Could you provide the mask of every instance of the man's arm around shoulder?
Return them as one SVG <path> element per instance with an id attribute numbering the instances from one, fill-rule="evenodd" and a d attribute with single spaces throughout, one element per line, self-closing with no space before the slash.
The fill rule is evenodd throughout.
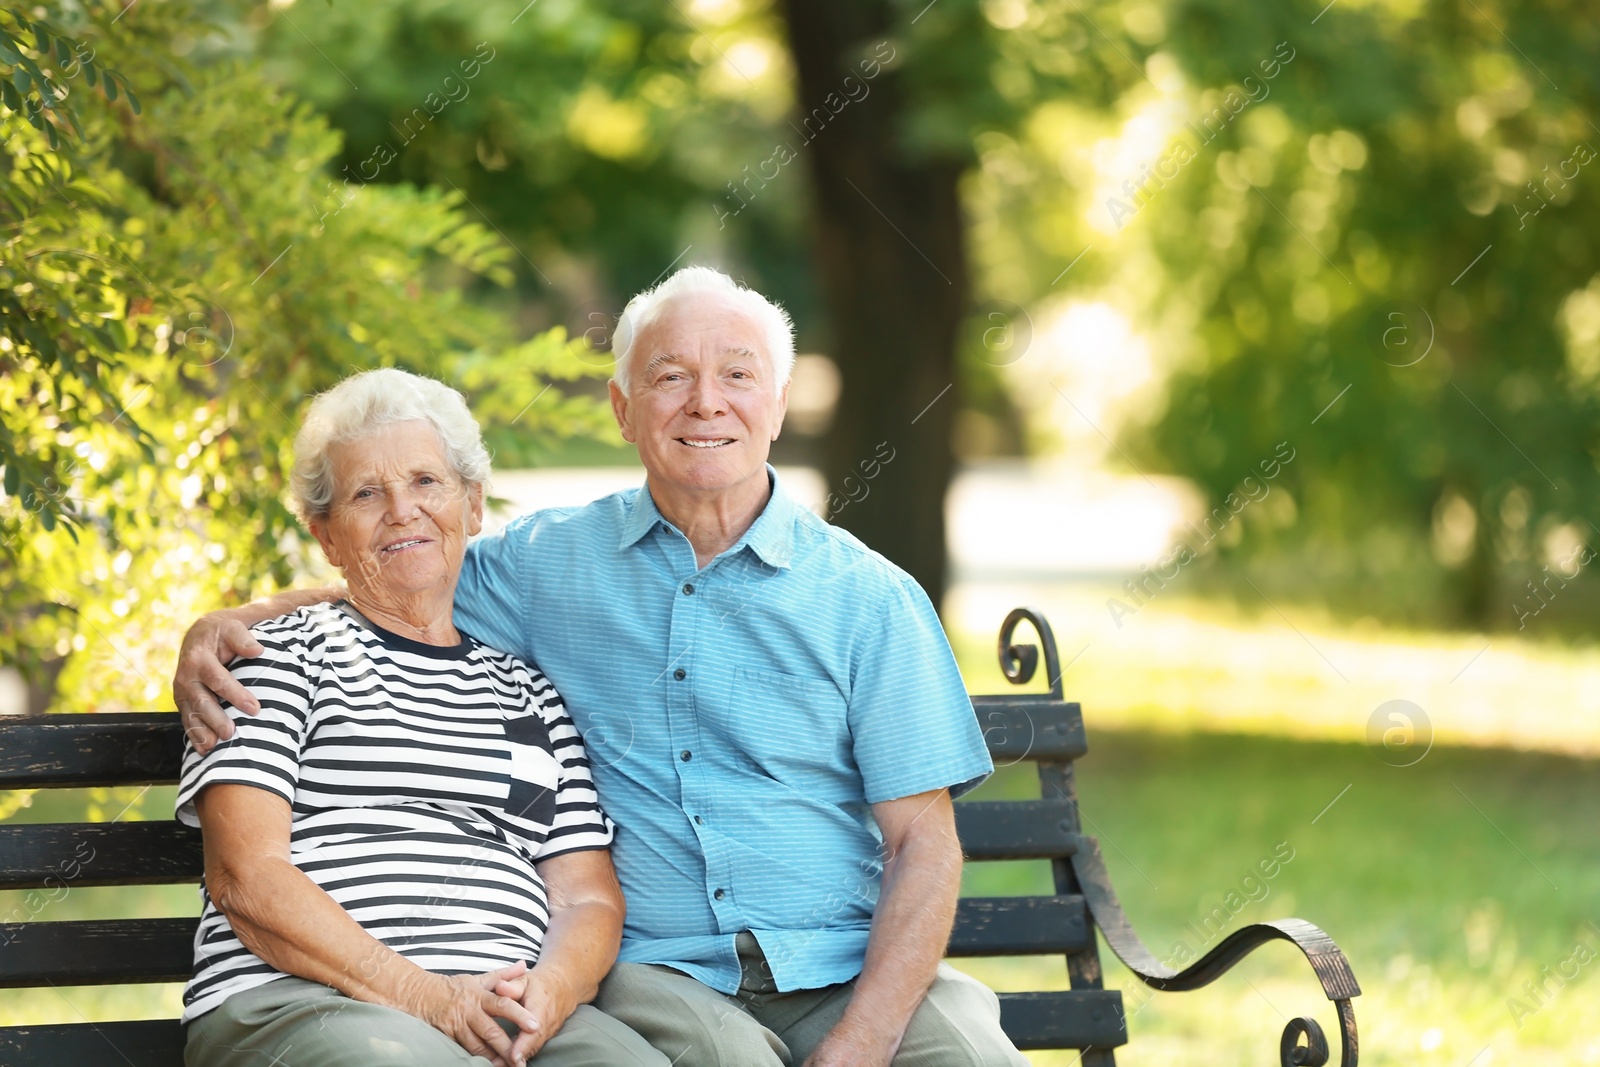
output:
<path id="1" fill-rule="evenodd" d="M 219 742 L 233 736 L 233 722 L 220 703 L 224 701 L 253 716 L 260 710 L 259 702 L 226 668 L 235 658 L 260 656 L 265 650 L 250 632 L 250 626 L 294 611 L 303 606 L 334 601 L 346 595 L 342 587 L 325 587 L 313 589 L 289 591 L 237 608 L 214 611 L 203 616 L 191 626 L 182 643 L 172 683 L 172 695 L 188 738 L 199 753 L 205 754 Z"/>

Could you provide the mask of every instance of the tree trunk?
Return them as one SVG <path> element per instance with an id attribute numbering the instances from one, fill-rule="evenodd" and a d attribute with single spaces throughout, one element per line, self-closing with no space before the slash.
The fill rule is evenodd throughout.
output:
<path id="1" fill-rule="evenodd" d="M 1471 552 L 1460 571 L 1456 583 L 1459 620 L 1466 626 L 1486 631 L 1504 627 L 1505 615 L 1495 610 L 1494 595 L 1496 585 L 1494 549 L 1490 539 L 1489 523 L 1490 517 L 1481 497 L 1467 497 L 1472 501 L 1477 514 Z"/>
<path id="2" fill-rule="evenodd" d="M 804 160 L 811 178 L 816 266 L 831 325 L 831 354 L 839 366 L 842 386 L 835 421 L 822 449 L 831 519 L 908 571 L 939 606 L 945 589 L 947 553 L 943 503 L 953 470 L 952 429 L 958 401 L 954 370 L 957 335 L 969 294 L 958 183 L 965 161 L 911 158 L 901 149 L 909 108 L 896 71 L 892 11 L 882 0 L 784 0 L 789 40 L 798 75 L 799 113 L 791 146 Z M 888 67 L 869 79 L 870 60 L 886 61 Z"/>

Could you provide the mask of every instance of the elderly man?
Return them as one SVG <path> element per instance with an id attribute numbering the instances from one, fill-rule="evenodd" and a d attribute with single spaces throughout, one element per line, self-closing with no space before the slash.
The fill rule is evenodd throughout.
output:
<path id="1" fill-rule="evenodd" d="M 469 547 L 454 604 L 459 628 L 536 664 L 556 684 L 587 743 L 602 804 L 619 826 L 613 856 L 628 904 L 620 958 L 596 1002 L 681 1065 L 1025 1065 L 999 1027 L 996 996 L 941 962 L 958 895 L 961 861 L 951 801 L 991 770 L 961 678 L 930 602 L 905 572 L 793 502 L 766 461 L 785 414 L 794 342 L 786 313 L 713 269 L 689 267 L 631 301 L 617 325 L 611 403 L 623 437 L 638 448 L 647 484 L 582 506 L 533 512 Z M 231 687 L 222 659 L 255 651 L 246 625 L 331 593 L 313 590 L 206 617 L 188 635 L 173 690 L 198 746 L 232 731 L 211 693 L 252 711 L 252 697 Z"/>

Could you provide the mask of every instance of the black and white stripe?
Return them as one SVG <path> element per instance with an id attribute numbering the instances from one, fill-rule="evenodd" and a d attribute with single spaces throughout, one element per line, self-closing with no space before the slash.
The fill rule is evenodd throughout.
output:
<path id="1" fill-rule="evenodd" d="M 186 750 L 177 803 L 178 820 L 198 826 L 193 798 L 209 784 L 247 784 L 278 794 L 292 805 L 292 861 L 375 937 L 428 970 L 447 973 L 482 972 L 521 960 L 536 961 L 549 918 L 546 892 L 534 863 L 565 852 L 608 847 L 615 830 L 598 805 L 583 744 L 556 691 L 538 670 L 467 637 L 452 647 L 426 645 L 380 629 L 344 605 L 315 605 L 253 628 L 265 654 L 233 665 L 231 671 L 262 703 L 257 717 L 232 711 L 236 734 L 204 757 Z M 195 946 L 195 971 L 184 993 L 184 1022 L 203 1014 L 233 994 L 282 976 L 241 944 L 202 886 L 204 908 Z"/>

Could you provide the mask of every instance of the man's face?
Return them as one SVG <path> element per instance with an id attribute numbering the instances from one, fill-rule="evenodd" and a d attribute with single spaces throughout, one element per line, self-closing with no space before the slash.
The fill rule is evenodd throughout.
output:
<path id="1" fill-rule="evenodd" d="M 634 340 L 629 394 L 625 397 L 613 382 L 610 390 L 613 409 L 624 439 L 636 446 L 653 485 L 694 493 L 727 489 L 762 475 L 772 441 L 778 437 L 786 410 L 788 385 L 778 386 L 762 332 L 755 320 L 722 296 L 694 294 L 673 299 Z"/>

